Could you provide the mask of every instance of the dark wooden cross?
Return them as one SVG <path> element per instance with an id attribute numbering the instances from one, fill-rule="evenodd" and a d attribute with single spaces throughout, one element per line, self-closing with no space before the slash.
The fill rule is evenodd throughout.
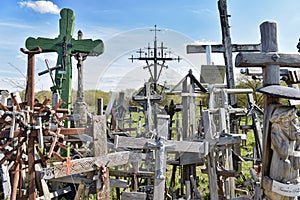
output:
<path id="1" fill-rule="evenodd" d="M 212 52 L 217 53 L 223 53 L 226 67 L 226 71 L 227 87 L 231 89 L 235 87 L 234 75 L 232 57 L 232 52 L 251 51 L 260 51 L 260 44 L 232 44 L 230 34 L 230 26 L 228 20 L 229 15 L 228 14 L 227 9 L 227 5 L 226 0 L 218 0 L 218 6 L 220 17 L 221 26 L 222 34 L 222 44 L 215 45 L 211 45 L 210 49 L 208 45 L 187 45 L 187 53 L 203 53 L 207 52 L 206 49 Z M 236 99 L 234 94 L 229 94 L 231 95 L 228 95 L 230 105 L 235 107 L 236 103 Z M 210 64 L 212 63 L 207 63 Z"/>
<path id="2" fill-rule="evenodd" d="M 263 86 L 280 85 L 280 67 L 300 67 L 300 55 L 296 54 L 278 53 L 277 36 L 277 24 L 274 22 L 265 22 L 260 25 L 261 39 L 261 53 L 239 53 L 236 57 L 235 63 L 236 67 L 262 67 L 263 75 Z M 270 125 L 269 121 L 271 116 L 274 109 L 274 104 L 278 103 L 280 97 L 275 95 L 269 94 L 271 95 L 264 95 L 264 125 L 263 123 L 264 130 L 263 141 L 263 145 L 262 172 L 263 170 L 262 179 L 262 184 L 263 192 L 268 198 L 273 199 L 274 191 L 272 188 L 273 180 L 269 179 L 270 169 L 270 165 L 272 156 L 271 143 Z M 282 190 L 291 194 L 291 195 L 295 194 L 297 196 L 294 191 L 299 191 L 299 186 L 295 189 L 292 184 L 288 186 L 282 186 Z"/>
<path id="3" fill-rule="evenodd" d="M 61 65 L 61 69 L 56 70 L 55 75 L 55 86 L 50 89 L 55 93 L 58 91 L 61 98 L 65 104 L 61 107 L 70 109 L 71 103 L 72 79 L 72 73 L 71 56 L 77 53 L 87 53 L 95 55 L 99 55 L 103 53 L 104 47 L 102 40 L 95 40 L 87 39 L 77 40 L 72 38 L 74 29 L 74 24 L 75 16 L 72 10 L 66 8 L 61 10 L 60 14 L 61 18 L 59 21 L 59 33 L 58 37 L 53 39 L 40 37 L 36 39 L 32 37 L 27 38 L 25 45 L 27 49 L 31 50 L 37 47 L 41 48 L 43 53 L 52 52 L 56 52 L 58 55 L 57 61 L 57 65 Z"/>

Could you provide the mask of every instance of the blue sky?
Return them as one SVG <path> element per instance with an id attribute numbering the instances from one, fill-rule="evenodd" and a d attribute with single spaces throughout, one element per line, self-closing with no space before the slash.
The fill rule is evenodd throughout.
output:
<path id="1" fill-rule="evenodd" d="M 85 63 L 85 89 L 118 90 L 124 86 L 133 87 L 142 86 L 149 75 L 146 70 L 141 69 L 146 63 L 131 62 L 127 59 L 139 48 L 147 47 L 148 43 L 152 44 L 154 37 L 152 32 L 148 31 L 156 25 L 162 30 L 158 34 L 158 40 L 168 46 L 174 55 L 182 57 L 183 61 L 179 63 L 168 63 L 168 69 L 163 71 L 164 75 L 160 80 L 163 81 L 171 78 L 174 84 L 192 68 L 195 74 L 199 75 L 200 65 L 206 63 L 205 55 L 186 55 L 185 48 L 187 44 L 198 43 L 221 43 L 221 33 L 217 0 L 154 0 L 150 1 L 132 0 L 63 0 L 43 1 L 15 0 L 1 1 L 0 16 L 0 75 L 1 89 L 19 90 L 23 85 L 26 72 L 26 56 L 19 51 L 20 47 L 25 47 L 25 40 L 29 37 L 41 37 L 54 38 L 58 36 L 58 29 L 59 11 L 63 8 L 71 8 L 76 16 L 75 20 L 74 39 L 79 29 L 83 31 L 84 38 L 99 39 L 104 40 L 105 50 L 104 55 L 94 58 L 88 58 Z M 278 35 L 279 51 L 284 52 L 297 52 L 296 46 L 300 36 L 300 1 L 296 0 L 266 0 L 262 1 L 256 0 L 227 0 L 228 12 L 231 16 L 230 19 L 232 43 L 249 43 L 258 44 L 260 39 L 259 26 L 264 21 L 270 20 L 278 22 Z M 41 54 L 36 57 L 36 74 L 46 68 L 44 61 L 46 57 L 54 67 L 56 60 L 56 54 Z M 49 76 L 36 77 L 37 90 L 49 88 L 51 84 Z M 217 64 L 223 64 L 221 55 L 213 55 L 212 60 Z M 73 74 L 74 88 L 76 88 L 76 66 L 73 64 Z"/>

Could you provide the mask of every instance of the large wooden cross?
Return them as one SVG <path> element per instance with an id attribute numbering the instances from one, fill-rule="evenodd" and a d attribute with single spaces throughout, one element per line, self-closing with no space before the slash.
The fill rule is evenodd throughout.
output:
<path id="1" fill-rule="evenodd" d="M 77 53 L 86 53 L 94 55 L 99 55 L 103 53 L 104 47 L 102 40 L 95 40 L 87 39 L 77 40 L 72 38 L 74 29 L 74 24 L 75 16 L 72 10 L 66 8 L 61 10 L 60 14 L 61 18 L 59 21 L 59 33 L 58 37 L 53 39 L 40 37 L 36 39 L 32 37 L 27 38 L 25 45 L 27 49 L 31 50 L 37 47 L 41 48 L 43 53 L 52 52 L 56 52 L 58 55 L 57 61 L 57 65 L 61 65 L 61 69 L 56 70 L 55 75 L 55 85 L 50 89 L 55 93 L 58 91 L 61 98 L 65 104 L 61 107 L 70 109 L 71 103 L 72 79 L 72 67 L 71 56 Z"/>
<path id="2" fill-rule="evenodd" d="M 261 53 L 239 53 L 236 57 L 235 63 L 236 67 L 262 67 L 263 73 L 263 86 L 276 85 L 280 85 L 280 67 L 300 67 L 300 54 L 294 54 L 278 53 L 277 36 L 277 24 L 274 22 L 270 22 L 266 21 L 260 25 L 261 39 Z M 262 182 L 263 193 L 271 199 L 275 199 L 274 195 L 279 193 L 282 191 L 274 191 L 274 180 L 270 179 L 269 175 L 270 173 L 270 165 L 272 157 L 271 143 L 270 124 L 269 120 L 274 109 L 274 104 L 278 102 L 279 96 L 268 95 L 264 95 L 264 125 L 263 146 L 263 150 L 262 169 L 263 173 Z M 296 188 L 290 185 L 286 185 L 281 187 L 284 192 L 293 195 L 297 196 L 296 192 L 300 190 L 300 186 L 293 185 L 297 187 Z"/>
<path id="3" fill-rule="evenodd" d="M 187 53 L 203 53 L 208 52 L 206 53 L 214 52 L 219 53 L 223 53 L 226 67 L 226 71 L 227 87 L 231 89 L 235 87 L 234 75 L 232 57 L 232 52 L 249 51 L 260 51 L 260 45 L 258 44 L 250 45 L 252 44 L 246 44 L 242 45 L 238 44 L 232 44 L 231 42 L 230 31 L 230 26 L 228 20 L 229 14 L 228 16 L 227 8 L 227 4 L 226 0 L 218 0 L 218 5 L 222 34 L 222 44 L 220 45 L 212 45 L 210 50 L 210 45 L 187 45 Z M 236 99 L 233 93 L 232 95 L 228 95 L 230 105 L 234 107 L 236 103 Z M 208 57 L 210 61 L 210 59 L 209 55 Z M 205 50 L 207 49 L 208 51 Z"/>

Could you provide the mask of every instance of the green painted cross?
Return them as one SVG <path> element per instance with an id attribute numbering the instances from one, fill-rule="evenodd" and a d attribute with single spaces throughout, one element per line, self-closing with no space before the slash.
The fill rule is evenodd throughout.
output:
<path id="1" fill-rule="evenodd" d="M 102 40 L 94 40 L 88 39 L 76 40 L 72 38 L 74 30 L 74 23 L 75 17 L 74 12 L 70 9 L 65 8 L 60 11 L 61 18 L 59 21 L 59 26 L 60 32 L 58 37 L 53 39 L 40 37 L 36 39 L 31 37 L 27 38 L 25 45 L 27 49 L 31 50 L 37 48 L 35 47 L 40 47 L 44 53 L 49 52 L 55 52 L 58 54 L 57 65 L 60 65 L 62 68 L 56 70 L 55 75 L 55 85 L 51 89 L 54 93 L 58 92 L 62 99 L 65 104 L 61 107 L 70 109 L 71 105 L 72 79 L 72 69 L 71 56 L 77 53 L 87 53 L 90 55 L 98 55 L 102 54 L 104 50 L 104 46 Z"/>

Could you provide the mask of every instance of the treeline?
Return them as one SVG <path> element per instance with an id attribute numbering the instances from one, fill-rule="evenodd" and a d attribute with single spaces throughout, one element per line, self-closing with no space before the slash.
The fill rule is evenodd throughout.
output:
<path id="1" fill-rule="evenodd" d="M 97 102 L 98 98 L 102 98 L 104 106 L 108 104 L 110 100 L 111 92 L 106 92 L 99 90 L 85 90 L 84 93 L 85 101 L 89 107 L 89 111 L 93 112 L 97 110 Z M 255 90 L 262 86 L 261 81 L 254 80 L 250 78 L 241 76 L 237 81 L 237 85 L 236 88 L 251 88 L 254 92 L 254 98 L 257 104 L 262 108 L 263 102 L 263 97 L 260 93 L 255 93 Z M 168 95 L 161 91 L 158 91 L 158 93 L 163 95 L 163 101 L 159 102 L 160 107 L 171 104 L 170 103 L 172 99 L 176 105 L 181 103 L 181 98 L 180 94 L 174 95 Z M 128 89 L 123 91 L 125 94 L 125 105 L 137 106 L 138 104 L 132 101 L 132 95 L 138 92 L 139 90 L 132 89 Z M 35 94 L 35 98 L 37 98 L 40 102 L 44 102 L 45 97 L 49 98 L 51 104 L 52 92 L 48 90 L 43 90 L 45 91 L 40 91 Z M 238 107 L 242 107 L 247 106 L 248 100 L 246 95 L 237 95 Z M 204 95 L 203 97 L 197 97 L 196 99 L 197 103 L 196 104 L 200 103 L 204 105 L 208 103 L 208 96 Z M 76 102 L 77 91 L 73 89 L 72 94 L 72 103 Z"/>

